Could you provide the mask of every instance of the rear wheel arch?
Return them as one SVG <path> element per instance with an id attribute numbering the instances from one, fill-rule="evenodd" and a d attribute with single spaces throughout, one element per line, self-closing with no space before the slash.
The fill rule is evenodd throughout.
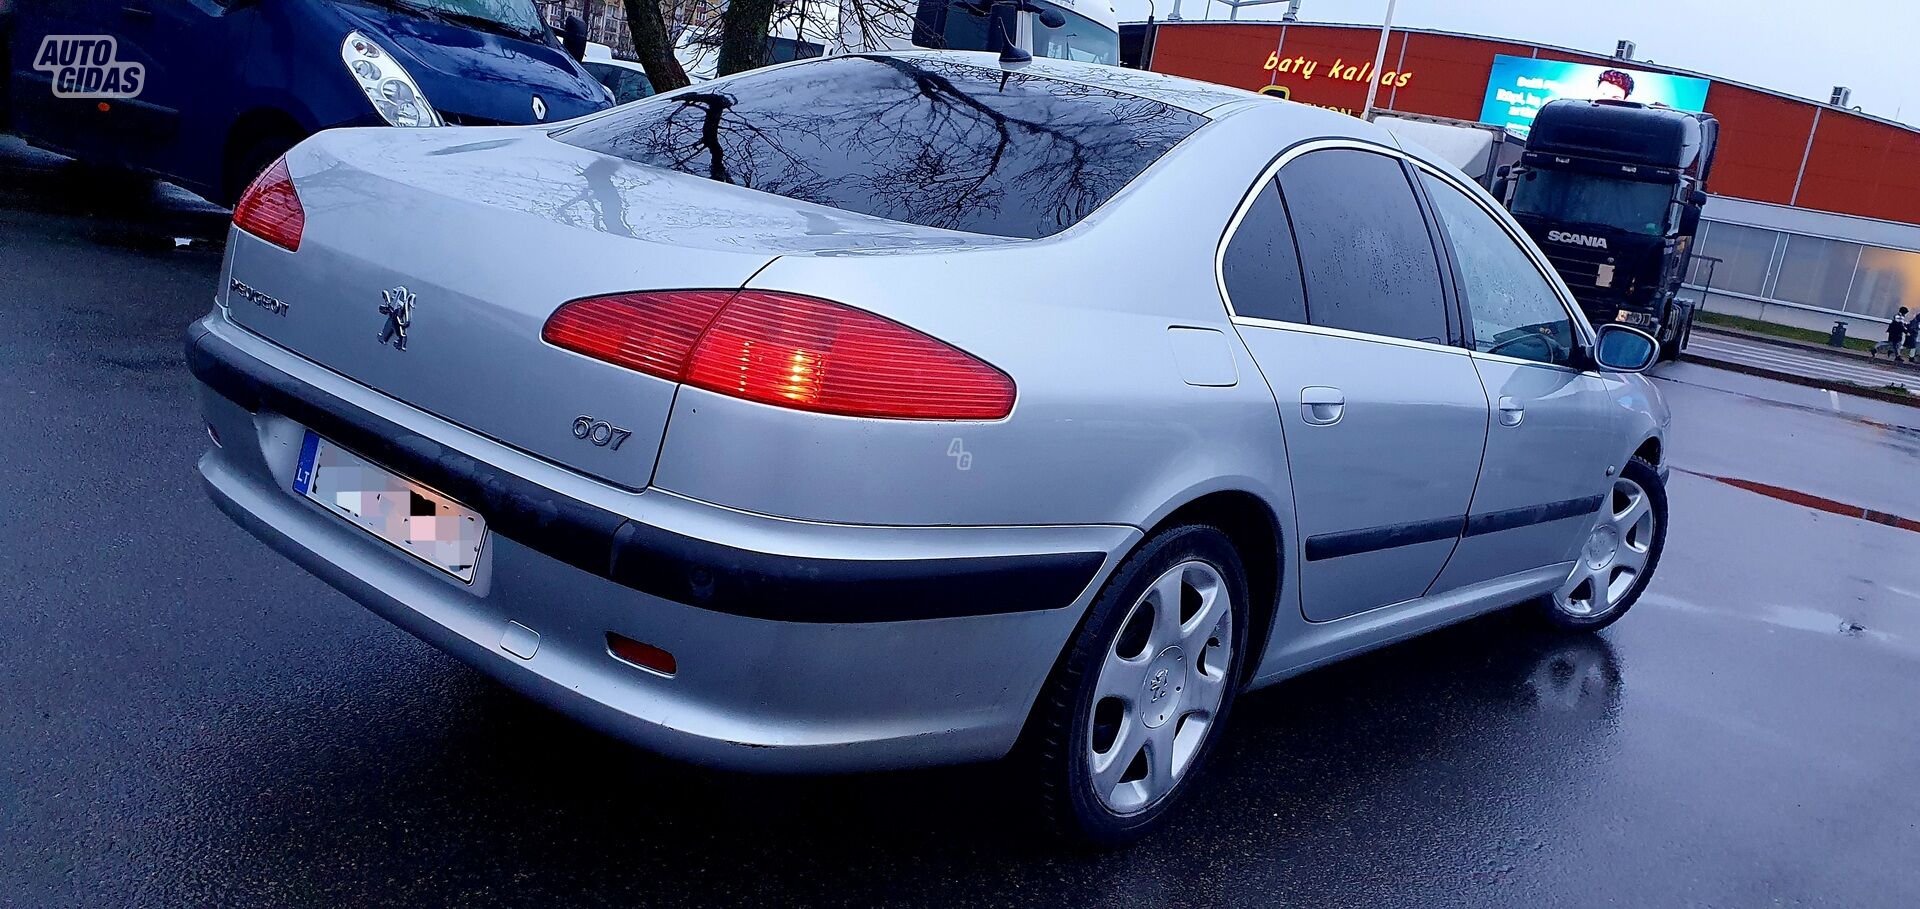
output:
<path id="1" fill-rule="evenodd" d="M 1246 655 L 1240 674 L 1242 685 L 1251 680 L 1253 670 L 1260 662 L 1269 638 L 1277 610 L 1284 559 L 1281 548 L 1284 539 L 1277 514 L 1267 501 L 1254 493 L 1236 489 L 1226 489 L 1206 493 L 1179 505 L 1148 529 L 1141 541 L 1151 539 L 1164 529 L 1189 524 L 1211 525 L 1223 531 L 1237 550 L 1247 574 L 1249 623 Z"/>

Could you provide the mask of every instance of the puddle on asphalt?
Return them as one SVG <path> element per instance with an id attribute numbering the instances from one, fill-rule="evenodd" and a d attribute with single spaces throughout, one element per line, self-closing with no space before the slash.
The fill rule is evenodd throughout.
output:
<path id="1" fill-rule="evenodd" d="M 1674 466 L 1672 470 L 1820 511 L 1864 520 L 1909 531 L 1920 532 L 1920 520 L 1871 509 L 1783 487 L 1737 478 L 1709 474 Z"/>
<path id="2" fill-rule="evenodd" d="M 1904 647 L 1898 636 L 1883 630 L 1869 627 L 1857 620 L 1846 618 L 1838 614 L 1815 608 L 1777 604 L 1759 604 L 1756 612 L 1721 609 L 1649 590 L 1642 595 L 1645 601 L 1667 608 L 1706 615 L 1739 617 L 1786 629 L 1867 640 L 1894 647 Z"/>

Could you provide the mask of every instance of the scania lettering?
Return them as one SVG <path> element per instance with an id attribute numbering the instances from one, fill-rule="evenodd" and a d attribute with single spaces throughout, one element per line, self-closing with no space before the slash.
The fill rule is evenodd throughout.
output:
<path id="1" fill-rule="evenodd" d="M 1559 231 L 1549 231 L 1547 235 L 1548 239 L 1555 242 L 1580 245 L 1602 249 L 1608 249 L 1607 240 L 1603 237 L 1590 236 Z"/>

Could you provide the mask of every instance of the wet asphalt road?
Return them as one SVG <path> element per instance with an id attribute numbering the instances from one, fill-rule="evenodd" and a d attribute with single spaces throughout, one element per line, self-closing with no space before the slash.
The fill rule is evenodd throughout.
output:
<path id="1" fill-rule="evenodd" d="M 1670 549 L 1642 605 L 1605 635 L 1555 639 L 1497 615 L 1306 676 L 1243 700 L 1213 772 L 1171 829 L 1130 851 L 1100 855 L 1053 852 L 1012 830 L 996 767 L 819 779 L 751 778 L 674 765 L 617 744 L 520 700 L 306 576 L 223 519 L 202 495 L 192 464 L 204 445 L 180 351 L 182 328 L 209 307 L 223 219 L 167 200 L 83 199 L 86 178 L 0 139 L 0 751 L 0 906 L 649 905 L 1715 906 L 1914 906 L 1920 895 L 1920 534 L 1762 494 L 1716 477 L 1920 519 L 1920 409 L 1849 400 L 1839 414 L 1822 393 L 1684 364 L 1662 383 L 1675 412 Z"/>

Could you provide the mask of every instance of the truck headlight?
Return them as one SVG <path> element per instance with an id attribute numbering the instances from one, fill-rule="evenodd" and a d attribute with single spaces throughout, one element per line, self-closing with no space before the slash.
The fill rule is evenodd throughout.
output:
<path id="1" fill-rule="evenodd" d="M 343 61 L 376 110 L 388 124 L 400 127 L 442 126 L 442 121 L 419 88 L 399 62 L 372 40 L 356 31 L 348 34 L 342 44 Z"/>

